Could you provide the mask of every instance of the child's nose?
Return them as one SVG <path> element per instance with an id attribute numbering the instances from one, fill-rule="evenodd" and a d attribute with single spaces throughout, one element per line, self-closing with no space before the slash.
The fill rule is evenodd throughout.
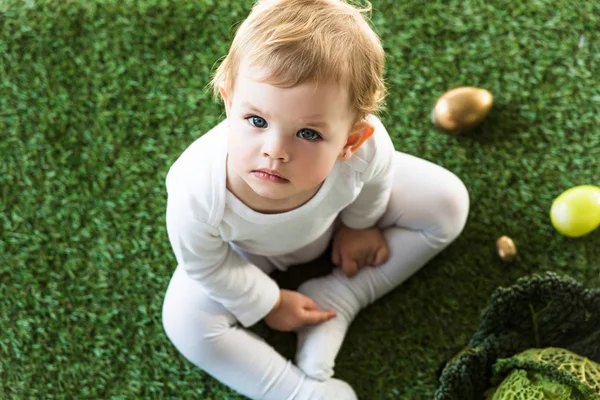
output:
<path id="1" fill-rule="evenodd" d="M 285 137 L 282 135 L 275 133 L 271 133 L 265 139 L 262 150 L 264 157 L 268 157 L 272 159 L 281 161 L 286 163 L 289 159 L 289 146 Z"/>

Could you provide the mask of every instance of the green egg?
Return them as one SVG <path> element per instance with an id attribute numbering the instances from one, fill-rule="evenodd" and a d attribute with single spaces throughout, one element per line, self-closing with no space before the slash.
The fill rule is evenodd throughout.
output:
<path id="1" fill-rule="evenodd" d="M 551 207 L 550 214 L 552 223 L 556 230 L 562 234 L 569 237 L 578 237 L 583 236 L 595 230 L 600 224 L 600 187 L 592 185 L 583 185 L 571 188 L 559 195 L 554 201 Z"/>

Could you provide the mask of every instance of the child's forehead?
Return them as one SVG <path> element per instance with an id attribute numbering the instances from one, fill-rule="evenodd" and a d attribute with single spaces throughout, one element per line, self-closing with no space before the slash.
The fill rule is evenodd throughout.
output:
<path id="1" fill-rule="evenodd" d="M 267 79 L 257 78 L 242 78 L 238 82 L 234 91 L 239 93 L 238 99 L 241 103 L 250 104 L 260 104 L 272 106 L 281 106 L 286 105 L 295 107 L 306 110 L 323 110 L 323 113 L 328 110 L 332 109 L 334 105 L 348 105 L 348 91 L 334 82 L 323 82 L 317 83 L 309 80 L 290 86 L 281 86 Z M 317 111 L 313 111 L 314 114 L 320 114 Z"/>
<path id="2" fill-rule="evenodd" d="M 293 89 L 301 87 L 305 88 L 304 92 L 313 96 L 317 95 L 320 92 L 328 92 L 333 96 L 341 98 L 348 96 L 349 89 L 349 85 L 340 82 L 332 77 L 321 78 L 315 77 L 309 77 L 301 81 L 296 80 L 292 77 L 283 76 L 279 76 L 271 69 L 268 66 L 241 64 L 238 72 L 236 81 L 247 85 L 262 86 L 267 86 L 278 89 Z"/>
<path id="3" fill-rule="evenodd" d="M 313 78 L 298 82 L 286 80 L 281 85 L 281 77 L 273 76 L 273 71 L 267 67 L 255 64 L 241 63 L 233 90 L 233 96 L 241 107 L 265 114 L 294 114 L 300 119 L 315 120 L 320 119 L 344 120 L 355 117 L 349 95 L 349 87 L 340 83 L 333 79 L 328 79 L 324 81 L 317 81 Z"/>

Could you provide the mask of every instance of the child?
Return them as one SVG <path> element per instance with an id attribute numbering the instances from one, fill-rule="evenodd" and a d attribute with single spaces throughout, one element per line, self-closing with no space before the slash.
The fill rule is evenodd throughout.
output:
<path id="1" fill-rule="evenodd" d="M 394 150 L 393 144 L 381 122 L 374 115 L 384 98 L 383 68 L 384 54 L 378 38 L 357 9 L 340 0 L 260 0 L 238 30 L 230 50 L 214 77 L 213 85 L 224 101 L 227 118 L 193 143 L 172 166 L 166 180 L 168 195 L 167 230 L 178 264 L 165 295 L 163 313 L 164 330 L 175 346 L 187 359 L 229 387 L 250 398 L 280 400 L 357 399 L 348 383 L 332 378 L 334 362 L 349 325 L 360 310 L 398 286 L 455 239 L 462 230 L 467 217 L 469 200 L 465 187 L 455 175 L 437 165 Z M 313 260 L 325 251 L 332 239 L 332 261 L 338 267 L 329 275 L 304 282 L 296 291 L 280 290 L 268 273 Z M 285 359 L 268 344 L 245 329 L 263 319 L 272 329 L 298 332 L 296 365 Z"/>

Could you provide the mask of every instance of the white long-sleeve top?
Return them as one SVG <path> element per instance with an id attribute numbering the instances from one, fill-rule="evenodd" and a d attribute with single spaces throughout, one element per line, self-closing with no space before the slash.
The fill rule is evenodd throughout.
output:
<path id="1" fill-rule="evenodd" d="M 346 226 L 357 229 L 373 227 L 385 211 L 391 191 L 394 146 L 385 128 L 375 116 L 368 116 L 375 127 L 374 133 L 349 160 L 337 162 L 317 193 L 306 203 L 291 211 L 275 214 L 263 214 L 250 209 L 226 189 L 227 125 L 225 120 L 196 140 L 185 150 L 169 170 L 166 180 L 168 196 L 166 219 L 168 235 L 179 266 L 183 268 L 192 279 L 197 280 L 209 297 L 223 305 L 246 327 L 255 324 L 271 311 L 279 296 L 279 287 L 270 277 L 235 251 L 231 244 L 249 253 L 266 256 L 277 256 L 295 251 L 311 243 L 329 230 L 338 215 Z"/>

